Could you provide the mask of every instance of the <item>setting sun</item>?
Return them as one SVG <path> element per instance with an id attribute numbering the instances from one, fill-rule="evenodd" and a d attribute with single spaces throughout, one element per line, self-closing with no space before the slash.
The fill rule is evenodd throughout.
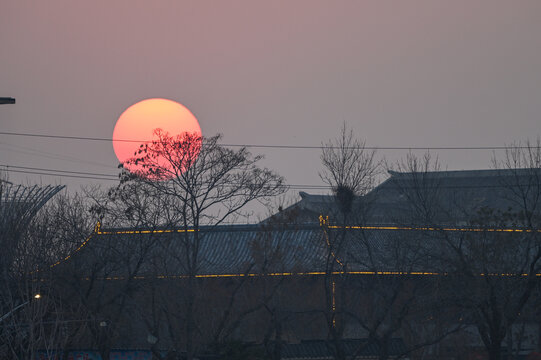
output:
<path id="1" fill-rule="evenodd" d="M 176 136 L 188 133 L 201 136 L 201 129 L 195 116 L 184 106 L 172 100 L 157 98 L 152 98 L 141 101 L 127 108 L 120 116 L 115 126 L 113 134 L 113 145 L 115 153 L 120 163 L 124 163 L 129 159 L 133 157 L 140 145 L 146 141 L 157 140 L 154 131 L 160 129 L 172 136 Z M 131 171 L 137 170 L 139 168 L 133 165 L 126 165 L 126 168 Z"/>

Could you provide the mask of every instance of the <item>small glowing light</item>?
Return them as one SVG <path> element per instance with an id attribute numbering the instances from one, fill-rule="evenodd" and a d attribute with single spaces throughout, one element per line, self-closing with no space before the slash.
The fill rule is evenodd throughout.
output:
<path id="1" fill-rule="evenodd" d="M 34 297 L 36 299 L 40 299 L 41 297 L 42 296 L 38 293 L 39 294 L 35 294 Z"/>

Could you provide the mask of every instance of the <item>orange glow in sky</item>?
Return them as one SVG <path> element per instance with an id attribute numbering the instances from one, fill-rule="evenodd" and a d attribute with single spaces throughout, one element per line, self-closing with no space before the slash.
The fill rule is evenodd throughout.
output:
<path id="1" fill-rule="evenodd" d="M 126 109 L 120 116 L 115 126 L 113 133 L 113 145 L 115 153 L 120 163 L 124 163 L 128 159 L 133 157 L 135 152 L 143 142 L 156 139 L 157 138 L 154 134 L 155 129 L 160 129 L 172 136 L 180 135 L 187 132 L 201 136 L 201 129 L 197 120 L 193 114 L 184 106 L 174 101 L 160 98 L 153 98 L 140 101 Z M 137 167 L 131 166 L 126 166 L 130 171 L 137 170 Z M 120 141 L 120 140 L 138 140 L 134 142 Z"/>

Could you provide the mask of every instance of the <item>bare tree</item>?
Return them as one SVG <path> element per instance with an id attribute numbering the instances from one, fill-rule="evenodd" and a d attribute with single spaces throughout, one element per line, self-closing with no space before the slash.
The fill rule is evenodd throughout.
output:
<path id="1" fill-rule="evenodd" d="M 136 299 L 141 296 L 143 287 L 147 284 L 142 278 L 148 275 L 148 265 L 159 235 L 152 233 L 158 225 L 154 220 L 159 216 L 159 207 L 166 205 L 160 202 L 160 198 L 152 196 L 142 184 L 131 183 L 119 188 L 113 188 L 105 192 L 100 189 L 87 189 L 83 195 L 77 195 L 67 199 L 61 208 L 66 210 L 58 212 L 57 217 L 59 223 L 64 224 L 60 235 L 76 243 L 78 247 L 54 267 L 57 291 L 61 292 L 65 303 L 65 311 L 71 313 L 72 319 L 67 330 L 70 335 L 67 349 L 75 345 L 96 348 L 103 358 L 108 358 L 113 345 L 120 339 L 119 335 L 132 334 L 133 339 L 138 339 L 137 328 L 141 326 L 139 319 L 135 318 Z M 150 233 L 139 236 L 127 236 L 123 231 L 113 231 L 124 228 L 134 230 L 144 228 Z M 103 231 L 103 226 L 109 226 L 109 231 Z"/>
<path id="2" fill-rule="evenodd" d="M 421 162 L 408 160 L 405 172 L 394 176 L 399 193 L 408 201 L 404 206 L 412 216 L 411 223 L 415 223 L 416 217 L 418 226 L 433 229 L 426 232 L 432 245 L 426 252 L 440 274 L 448 274 L 441 279 L 442 295 L 446 302 L 459 316 L 465 324 L 471 324 L 476 330 L 491 360 L 503 359 L 502 346 L 512 333 L 514 325 L 527 308 L 537 283 L 536 275 L 541 270 L 539 236 L 539 229 L 541 189 L 541 152 L 538 144 L 513 145 L 506 150 L 503 159 L 494 158 L 493 163 L 496 170 L 480 172 L 476 184 L 453 183 L 454 173 L 431 171 Z"/>
<path id="3" fill-rule="evenodd" d="M 339 220 L 334 222 L 324 219 L 323 225 L 328 241 L 327 274 L 340 274 L 328 277 L 326 288 L 334 291 L 327 291 L 328 304 L 335 314 L 330 332 L 333 339 L 349 336 L 365 336 L 369 339 L 355 351 L 358 355 L 368 346 L 377 346 L 379 359 L 387 359 L 391 356 L 390 349 L 395 338 L 400 337 L 408 340 L 403 349 L 403 356 L 440 341 L 449 334 L 458 330 L 456 326 L 436 327 L 434 318 L 437 313 L 442 321 L 444 310 L 436 291 L 440 279 L 419 274 L 427 272 L 427 251 L 423 237 L 416 232 L 407 230 L 378 230 L 366 225 L 376 225 L 382 221 L 411 226 L 427 223 L 437 211 L 438 188 L 427 173 L 437 162 L 433 163 L 429 154 L 420 160 L 410 154 L 405 161 L 398 164 L 399 170 L 408 169 L 414 176 L 407 177 L 407 184 L 395 184 L 394 176 L 376 190 L 348 201 L 335 190 L 336 215 Z M 353 178 L 370 179 L 377 172 L 372 168 L 365 177 L 359 175 Z M 427 336 L 419 337 L 421 325 L 431 330 L 422 332 Z M 342 166 L 338 169 L 362 169 L 367 167 Z M 337 149 L 359 149 L 359 147 L 340 145 Z M 335 175 L 332 179 L 343 179 L 349 177 Z M 339 349 L 340 342 L 335 340 L 335 350 Z M 333 186 L 334 189 L 343 189 L 348 187 Z M 336 357 L 346 356 L 337 351 Z M 413 327 L 417 336 L 411 337 Z M 360 161 L 369 165 L 371 161 Z M 352 211 L 345 212 L 351 206 Z M 348 192 L 341 190 L 342 195 Z"/>
<path id="4" fill-rule="evenodd" d="M 447 207 L 448 203 L 442 190 L 442 176 L 437 176 L 441 167 L 438 158 L 427 152 L 421 156 L 417 156 L 410 152 L 405 158 L 392 165 L 387 164 L 387 170 L 391 176 L 386 182 L 385 187 L 388 197 L 393 197 L 392 209 L 386 209 L 387 215 L 392 223 L 406 229 L 389 233 L 382 247 L 369 238 L 361 240 L 361 244 L 372 243 L 365 248 L 370 255 L 364 258 L 369 267 L 375 265 L 374 260 L 379 261 L 379 267 L 392 264 L 394 271 L 401 274 L 397 276 L 389 276 L 387 284 L 380 287 L 381 294 L 376 290 L 376 298 L 388 293 L 393 295 L 381 299 L 383 306 L 378 309 L 376 318 L 369 320 L 378 342 L 385 344 L 393 334 L 401 336 L 407 340 L 403 355 L 426 352 L 434 352 L 435 347 L 447 337 L 460 331 L 463 327 L 460 317 L 450 303 L 444 279 L 439 274 L 445 273 L 435 259 L 441 259 L 441 247 L 434 243 L 435 239 L 440 240 L 440 233 L 436 230 L 441 228 L 444 222 L 448 223 L 451 213 Z"/>
<path id="5" fill-rule="evenodd" d="M 373 188 L 374 182 L 379 170 L 379 163 L 376 158 L 376 151 L 366 149 L 365 142 L 357 139 L 354 135 L 353 130 L 347 128 L 346 124 L 344 123 L 337 138 L 322 145 L 321 161 L 324 168 L 320 174 L 321 179 L 330 186 L 332 187 L 333 191 L 340 201 L 344 202 L 342 210 L 347 211 L 348 202 L 347 197 L 342 198 L 345 194 L 341 194 L 340 191 L 348 191 L 354 196 L 360 196 L 365 194 Z"/>
<path id="6" fill-rule="evenodd" d="M 347 286 L 347 266 L 341 261 L 340 256 L 350 245 L 349 229 L 347 225 L 364 221 L 369 207 L 363 196 L 372 189 L 379 170 L 379 163 L 376 159 L 376 150 L 365 150 L 365 142 L 355 138 L 352 130 L 348 130 L 344 123 L 337 139 L 331 140 L 322 146 L 321 160 L 324 168 L 320 175 L 321 179 L 331 187 L 334 195 L 335 204 L 329 204 L 329 213 L 325 214 L 322 225 L 327 228 L 330 214 L 334 223 L 342 226 L 340 231 L 325 231 L 327 247 L 324 288 L 325 288 L 326 308 L 324 312 L 333 346 L 333 350 L 337 359 L 345 359 L 346 355 L 345 349 L 342 341 L 345 321 L 343 303 L 345 299 L 343 293 Z M 338 295 L 337 289 L 341 293 L 342 297 Z M 343 273 L 337 277 L 337 273 Z"/>
<path id="7" fill-rule="evenodd" d="M 185 345 L 176 347 L 186 349 L 188 359 L 192 359 L 197 351 L 196 334 L 198 334 L 198 323 L 197 318 L 199 301 L 204 294 L 204 287 L 196 278 L 206 257 L 199 249 L 206 233 L 200 230 L 202 226 L 214 227 L 235 216 L 239 216 L 247 204 L 253 201 L 265 202 L 271 197 L 283 193 L 285 189 L 282 178 L 271 171 L 257 166 L 261 156 L 253 156 L 244 148 L 235 151 L 219 145 L 220 135 L 205 139 L 189 133 L 174 137 L 157 130 L 158 140 L 143 145 L 133 158 L 127 161 L 126 167 L 141 167 L 130 174 L 126 172 L 121 187 L 129 186 L 134 183 L 142 183 L 153 192 L 154 196 L 162 199 L 169 206 L 161 209 L 160 216 L 157 220 L 167 227 L 178 228 L 184 230 L 171 235 L 175 242 L 182 245 L 168 252 L 170 261 L 176 264 L 177 271 L 187 277 L 181 282 L 183 287 L 176 299 L 181 301 L 172 311 L 168 319 L 173 321 L 175 313 L 182 318 L 183 330 L 181 336 L 170 335 L 185 340 Z M 179 328 L 171 325 L 170 329 Z"/>
<path id="8" fill-rule="evenodd" d="M 453 246 L 460 261 L 462 278 L 471 281 L 470 291 L 465 293 L 468 304 L 472 311 L 472 317 L 491 360 L 498 360 L 502 358 L 502 345 L 507 337 L 511 336 L 513 327 L 530 301 L 538 282 L 537 274 L 541 272 L 541 244 L 540 240 L 541 216 L 541 144 L 539 138 L 536 143 L 529 142 L 514 144 L 506 149 L 502 160 L 494 156 L 493 165 L 498 171 L 501 188 L 500 196 L 508 208 L 482 208 L 471 221 L 482 229 L 491 228 L 501 229 L 510 228 L 519 230 L 510 233 L 502 232 L 482 231 L 480 235 L 466 240 L 464 246 L 457 245 Z"/>

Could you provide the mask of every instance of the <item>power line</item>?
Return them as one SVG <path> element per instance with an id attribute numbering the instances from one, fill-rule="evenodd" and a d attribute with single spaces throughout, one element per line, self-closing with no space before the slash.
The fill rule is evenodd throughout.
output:
<path id="1" fill-rule="evenodd" d="M 64 177 L 90 179 L 100 180 L 119 181 L 118 175 L 88 172 L 74 171 L 54 169 L 31 167 L 15 166 L 4 164 L 0 164 L 6 171 L 20 173 L 33 174 L 57 177 Z M 518 187 L 527 187 L 532 185 L 530 184 L 501 184 L 469 185 L 458 185 L 444 184 L 420 186 L 416 185 L 410 185 L 405 183 L 403 186 L 395 184 L 396 185 L 391 185 L 394 190 L 408 189 L 478 189 L 495 188 Z M 295 184 L 284 184 L 283 187 L 293 190 L 331 190 L 333 186 L 325 185 Z"/>
<path id="2" fill-rule="evenodd" d="M 103 180 L 118 181 L 119 179 L 118 175 L 88 172 L 87 172 L 53 169 L 33 167 L 16 166 L 4 164 L 0 164 L 6 171 L 21 173 L 33 174 L 60 177 L 80 178 L 89 179 Z M 291 185 L 284 184 L 283 186 L 292 189 L 330 189 L 330 186 L 326 185 L 291 184 Z"/>
<path id="3" fill-rule="evenodd" d="M 95 141 L 106 141 L 110 142 L 113 139 L 106 138 L 94 137 L 72 136 L 57 135 L 41 134 L 24 133 L 8 132 L 0 132 L 0 135 L 20 136 L 27 137 L 51 138 L 56 139 L 82 140 Z M 129 140 L 117 139 L 114 141 L 127 142 L 138 142 L 136 143 L 150 142 L 147 140 Z"/>
<path id="4" fill-rule="evenodd" d="M 0 142 L 0 147 L 4 147 L 5 151 L 14 152 L 47 158 L 66 161 L 73 162 L 82 163 L 86 163 L 95 166 L 110 168 L 110 165 L 94 161 L 82 159 L 75 157 L 67 155 L 63 155 L 51 152 L 36 149 L 24 146 L 16 145 L 4 142 Z"/>
<path id="5" fill-rule="evenodd" d="M 496 150 L 537 148 L 537 146 L 461 146 L 443 146 L 435 147 L 425 146 L 421 147 L 417 146 L 402 146 L 388 147 L 366 146 L 364 147 L 349 147 L 349 149 L 383 150 Z M 109 138 L 76 136 L 55 135 L 43 134 L 8 132 L 0 132 L 0 135 L 46 138 L 72 140 L 97 141 L 103 141 L 110 142 L 114 140 Z M 323 145 L 319 146 L 297 145 L 284 145 L 262 144 L 234 144 L 222 143 L 221 146 L 230 147 L 264 148 L 277 149 L 320 149 L 324 148 L 335 149 L 341 148 L 336 146 L 329 146 Z M 114 141 L 123 142 L 147 143 L 153 140 L 114 139 L 116 140 Z"/>
<path id="6" fill-rule="evenodd" d="M 40 172 L 33 171 L 15 170 L 10 170 L 12 169 L 8 170 L 11 172 L 20 173 L 31 174 L 42 175 L 59 177 L 80 178 L 85 179 L 106 180 L 112 181 L 116 179 L 108 178 L 103 178 L 87 176 L 71 175 L 65 174 L 61 175 L 52 173 Z"/>
<path id="7" fill-rule="evenodd" d="M 437 189 L 479 189 L 496 188 L 521 187 L 529 188 L 532 184 L 511 184 L 507 185 L 503 184 L 501 185 L 458 185 L 424 186 L 395 186 L 392 188 L 396 190 L 415 189 L 422 189 L 426 190 Z M 110 177 L 103 177 L 89 176 L 53 173 L 36 171 L 18 170 L 8 169 L 10 172 L 58 177 L 63 178 L 74 178 L 111 181 L 119 181 L 118 177 L 114 178 Z M 293 184 L 289 185 L 285 184 L 281 186 L 290 190 L 331 190 L 333 187 L 326 185 L 311 185 Z"/>
<path id="8" fill-rule="evenodd" d="M 43 171 L 54 172 L 72 174 L 85 175 L 100 176 L 109 177 L 113 177 L 118 180 L 118 175 L 105 174 L 99 173 L 88 172 L 72 171 L 55 169 L 39 168 L 31 167 L 15 166 L 11 165 L 1 164 L 0 165 L 8 169 L 15 168 L 15 169 L 34 170 Z"/>

